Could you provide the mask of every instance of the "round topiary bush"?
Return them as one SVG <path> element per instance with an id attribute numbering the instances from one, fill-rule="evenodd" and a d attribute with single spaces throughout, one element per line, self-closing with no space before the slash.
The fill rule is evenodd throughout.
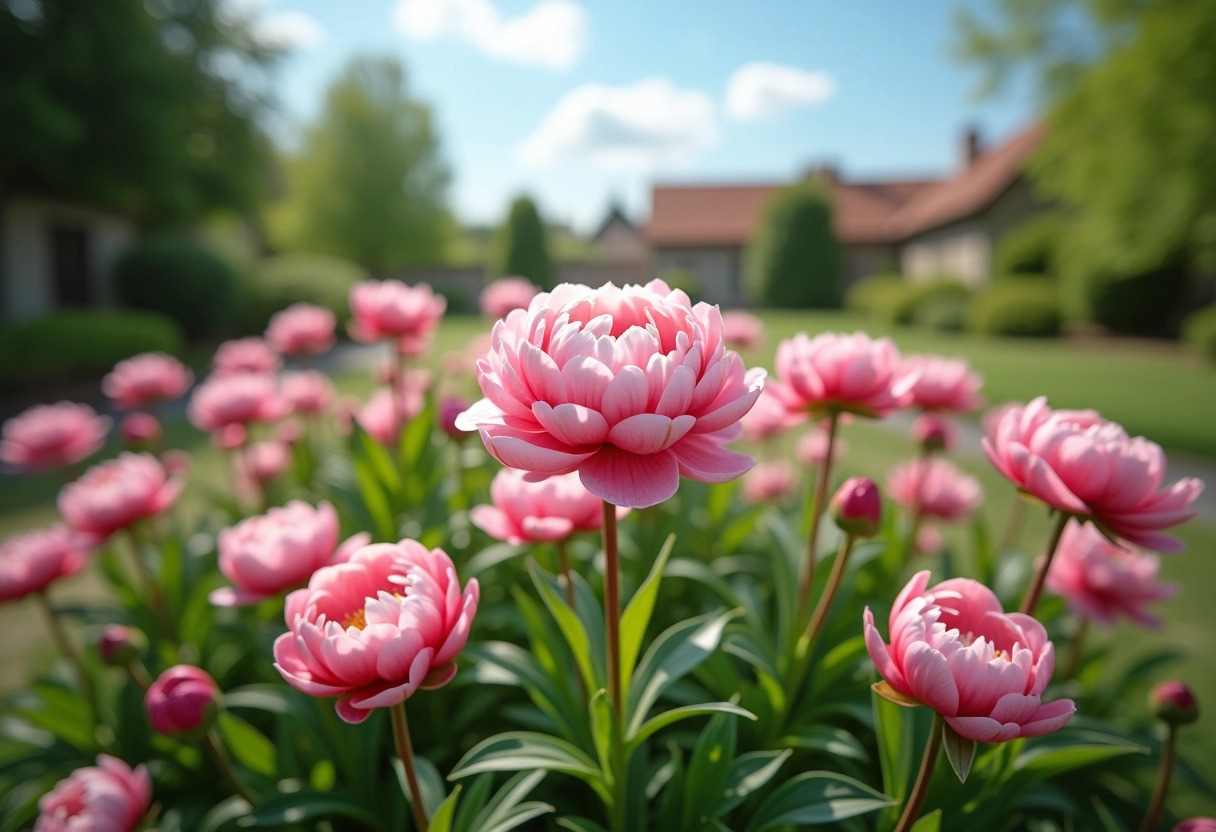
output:
<path id="1" fill-rule="evenodd" d="M 315 254 L 286 254 L 262 259 L 252 269 L 244 286 L 240 327 L 243 332 L 261 332 L 274 313 L 294 303 L 305 302 L 325 307 L 333 311 L 340 322 L 349 316 L 348 297 L 352 284 L 370 279 L 368 273 L 359 265 L 337 257 Z"/>
<path id="2" fill-rule="evenodd" d="M 872 275 L 856 282 L 845 292 L 844 305 L 846 309 L 874 318 L 890 320 L 895 311 L 902 307 L 914 292 L 914 286 L 902 275 L 890 273 Z"/>
<path id="3" fill-rule="evenodd" d="M 805 182 L 780 190 L 765 206 L 758 233 L 750 248 L 747 275 L 751 296 L 774 308 L 837 308 L 840 303 L 841 251 L 832 228 L 832 210 L 828 195 L 816 183 Z"/>
<path id="4" fill-rule="evenodd" d="M 198 239 L 185 234 L 163 233 L 143 238 L 126 251 L 113 270 L 113 284 L 119 301 L 125 306 L 161 313 L 178 322 L 188 337 L 195 338 L 219 332 L 232 321 L 238 299 L 238 276 L 231 265 Z"/>
<path id="5" fill-rule="evenodd" d="M 1049 337 L 1059 334 L 1061 318 L 1055 287 L 1047 280 L 997 281 L 974 297 L 967 311 L 967 328 L 973 331 L 993 335 L 1028 337 Z"/>
<path id="6" fill-rule="evenodd" d="M 937 329 L 961 329 L 966 308 L 971 298 L 971 291 L 955 278 L 944 276 L 913 282 L 907 297 L 891 311 L 891 322 L 902 324 L 914 324 L 920 326 L 932 326 Z M 953 314 L 954 321 L 949 320 Z"/>
<path id="7" fill-rule="evenodd" d="M 1196 347 L 1211 360 L 1216 361 L 1216 303 L 1195 312 L 1188 317 L 1183 326 L 1183 334 L 1186 341 Z"/>
<path id="8" fill-rule="evenodd" d="M 1059 248 L 1067 229 L 1067 220 L 1059 214 L 1042 214 L 1031 218 L 1003 234 L 997 242 L 993 256 L 994 273 L 1003 277 L 1022 278 L 1029 276 L 1054 278 L 1058 272 L 1059 264 L 1058 260 Z"/>

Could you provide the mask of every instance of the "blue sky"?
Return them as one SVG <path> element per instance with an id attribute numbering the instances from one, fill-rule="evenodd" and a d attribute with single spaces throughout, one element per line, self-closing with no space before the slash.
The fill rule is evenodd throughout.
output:
<path id="1" fill-rule="evenodd" d="M 406 64 L 415 93 L 433 106 L 452 176 L 451 203 L 465 221 L 497 223 L 514 193 L 532 192 L 547 218 L 593 229 L 615 198 L 640 220 L 648 212 L 650 184 L 656 181 L 780 181 L 794 178 L 812 164 L 830 160 L 849 178 L 943 173 L 955 165 L 962 128 L 975 123 L 989 139 L 1000 138 L 1034 118 L 1034 99 L 1024 90 L 1007 91 L 1000 99 L 979 104 L 970 97 L 976 75 L 948 57 L 954 0 L 710 0 L 675 2 L 624 0 L 245 0 L 266 33 L 296 45 L 277 75 L 289 135 L 318 114 L 326 84 L 357 54 L 393 54 Z"/>

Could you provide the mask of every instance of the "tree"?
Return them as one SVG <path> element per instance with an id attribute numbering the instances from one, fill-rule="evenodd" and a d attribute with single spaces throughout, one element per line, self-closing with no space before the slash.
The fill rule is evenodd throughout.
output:
<path id="1" fill-rule="evenodd" d="M 41 0 L 36 3 L 0 3 L 0 125 L 0 190 L 31 190 L 121 211 L 154 225 L 190 221 L 215 208 L 251 209 L 261 194 L 269 153 L 257 119 L 270 97 L 256 82 L 278 53 L 253 39 L 244 20 L 223 11 L 221 0 L 105 0 Z"/>
<path id="2" fill-rule="evenodd" d="M 840 247 L 832 229 L 832 211 L 828 196 L 820 186 L 812 182 L 803 182 L 781 190 L 765 206 L 759 230 L 749 252 L 748 277 L 752 294 L 769 306 L 785 308 L 836 308 L 840 302 Z"/>
<path id="3" fill-rule="evenodd" d="M 374 273 L 396 267 L 432 264 L 442 258 L 450 228 L 446 206 L 446 190 L 449 179 L 429 107 L 411 96 L 403 66 L 395 59 L 362 57 L 351 61 L 328 90 L 322 115 L 306 136 L 302 153 L 287 163 L 288 196 L 270 215 L 271 237 L 283 249 L 333 255 L 355 261 Z"/>
<path id="4" fill-rule="evenodd" d="M 553 288 L 553 269 L 548 247 L 547 233 L 535 204 L 529 196 L 521 195 L 512 202 L 506 221 L 498 231 L 490 273 L 495 277 L 514 275 L 523 276 L 544 290 Z"/>

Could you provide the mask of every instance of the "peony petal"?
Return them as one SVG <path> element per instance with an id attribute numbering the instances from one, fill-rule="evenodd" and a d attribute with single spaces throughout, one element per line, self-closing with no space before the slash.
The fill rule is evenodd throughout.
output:
<path id="1" fill-rule="evenodd" d="M 655 454 L 637 455 L 610 446 L 606 446 L 579 466 L 580 481 L 590 493 L 614 505 L 635 508 L 645 508 L 669 499 L 678 490 L 680 467 L 672 451 L 661 451 Z"/>
<path id="2" fill-rule="evenodd" d="M 697 481 L 715 483 L 733 480 L 750 470 L 755 464 L 755 459 L 748 455 L 724 448 L 707 435 L 691 434 L 671 446 L 670 451 L 674 453 L 679 463 L 679 470 L 681 474 Z"/>
<path id="3" fill-rule="evenodd" d="M 488 439 L 488 444 L 495 458 L 506 465 L 528 471 L 549 475 L 565 473 L 575 469 L 594 452 L 576 452 L 554 447 L 555 441 L 546 434 L 531 434 L 504 431 L 496 435 L 483 433 Z"/>
<path id="4" fill-rule="evenodd" d="M 1059 729 L 1067 723 L 1076 711 L 1075 703 L 1068 699 L 1063 699 L 1044 704 L 1038 710 L 1031 721 L 1024 723 L 1021 727 L 1020 736 L 1027 737 L 1041 736 Z"/>
<path id="5" fill-rule="evenodd" d="M 926 642 L 913 642 L 902 656 L 902 668 L 913 696 L 944 716 L 954 716 L 959 710 L 959 692 L 945 657 Z"/>

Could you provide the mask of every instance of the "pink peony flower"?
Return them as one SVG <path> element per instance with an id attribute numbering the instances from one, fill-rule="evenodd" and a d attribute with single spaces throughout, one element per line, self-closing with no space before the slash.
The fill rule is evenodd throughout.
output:
<path id="1" fill-rule="evenodd" d="M 194 391 L 188 410 L 190 421 L 201 430 L 215 432 L 233 425 L 245 425 L 249 423 L 274 421 L 284 415 L 285 406 L 277 390 L 274 377 L 266 374 L 254 373 L 239 373 L 230 375 L 212 375 Z"/>
<path id="2" fill-rule="evenodd" d="M 393 391 L 388 388 L 380 388 L 374 392 L 368 402 L 359 409 L 354 417 L 358 423 L 370 436 L 383 445 L 394 447 L 399 440 L 404 426 L 422 410 L 425 404 L 422 394 L 409 389 L 405 390 L 403 395 L 395 397 Z M 394 398 L 399 399 L 395 405 Z"/>
<path id="3" fill-rule="evenodd" d="M 456 396 L 445 396 L 440 402 L 438 412 L 438 419 L 440 427 L 451 439 L 463 439 L 472 434 L 468 431 L 462 431 L 456 427 L 456 420 L 461 413 L 468 409 L 470 403 L 462 397 Z"/>
<path id="4" fill-rule="evenodd" d="M 984 451 L 994 466 L 1020 489 L 1061 511 L 1094 521 L 1112 534 L 1140 546 L 1164 552 L 1182 551 L 1183 543 L 1161 531 L 1191 518 L 1197 512 L 1189 507 L 1203 490 L 1202 480 L 1185 478 L 1162 490 L 1167 461 L 1159 445 L 1142 437 L 1129 438 L 1121 426 L 1103 420 L 1091 411 L 1052 411 L 1041 396 L 1025 406 L 1005 410 L 983 440 Z"/>
<path id="5" fill-rule="evenodd" d="M 782 501 L 796 490 L 798 482 L 793 466 L 783 460 L 760 462 L 741 478 L 741 497 L 747 502 L 754 504 Z"/>
<path id="6" fill-rule="evenodd" d="M 930 411 L 919 415 L 914 421 L 911 427 L 911 435 L 914 441 L 930 451 L 950 450 L 957 444 L 957 430 L 950 418 L 939 412 Z"/>
<path id="7" fill-rule="evenodd" d="M 584 489 L 576 473 L 554 476 L 540 482 L 528 481 L 525 472 L 515 469 L 502 469 L 495 475 L 490 488 L 491 505 L 477 505 L 472 510 L 469 517 L 475 525 L 494 538 L 514 544 L 560 540 L 580 531 L 599 531 L 602 526 L 602 501 Z M 617 518 L 625 517 L 628 508 L 617 508 Z"/>
<path id="8" fill-rule="evenodd" d="M 1193 691 L 1188 685 L 1178 680 L 1168 680 L 1156 684 L 1150 691 L 1148 697 L 1148 705 L 1154 716 L 1172 726 L 1178 726 L 1194 723 L 1199 717 L 1198 703 Z"/>
<path id="9" fill-rule="evenodd" d="M 503 464 L 528 471 L 536 478 L 577 471 L 589 492 L 613 504 L 640 508 L 660 503 L 675 494 L 681 475 L 704 482 L 728 482 L 750 469 L 755 460 L 723 446 L 739 434 L 738 422 L 760 395 L 765 374 L 760 368 L 746 372 L 738 355 L 724 346 L 720 311 L 704 303 L 692 304 L 685 293 L 656 280 L 644 286 L 590 288 L 566 283 L 536 297 L 527 310 L 516 310 L 494 326 L 492 351 L 478 366 L 478 381 L 486 397 L 459 417 L 457 428 L 479 430 L 487 450 Z"/>
<path id="10" fill-rule="evenodd" d="M 8 539 L 0 545 L 0 603 L 20 599 L 30 594 L 43 591 L 58 579 L 75 574 L 85 566 L 90 552 L 87 541 L 63 525 L 55 525 L 46 529 L 31 531 Z"/>
<path id="11" fill-rule="evenodd" d="M 978 392 L 983 383 L 982 377 L 972 371 L 966 360 L 930 355 L 915 355 L 906 357 L 903 363 L 901 373 L 913 379 L 909 405 L 931 411 L 944 411 L 967 414 L 980 408 L 983 402 Z"/>
<path id="12" fill-rule="evenodd" d="M 399 352 L 404 355 L 417 355 L 424 352 L 446 309 L 446 299 L 434 294 L 426 283 L 411 287 L 396 280 L 374 281 L 357 283 L 350 291 L 349 304 L 354 319 L 349 327 L 350 335 L 358 341 L 371 342 L 386 339 L 396 339 Z"/>
<path id="13" fill-rule="evenodd" d="M 829 502 L 829 510 L 837 526 L 847 534 L 863 537 L 873 536 L 880 530 L 882 519 L 882 501 L 880 492 L 875 483 L 867 477 L 850 477 L 840 486 Z"/>
<path id="14" fill-rule="evenodd" d="M 338 517 L 332 505 L 325 501 L 314 507 L 295 499 L 283 507 L 271 508 L 266 514 L 248 518 L 220 532 L 218 538 L 218 561 L 220 570 L 233 585 L 215 590 L 209 596 L 212 604 L 219 606 L 250 605 L 303 585 L 316 570 L 333 562 L 346 562 L 354 551 L 368 544 L 372 536 L 366 532 L 357 534 L 338 546 Z"/>
<path id="15" fill-rule="evenodd" d="M 776 353 L 776 381 L 770 385 L 773 392 L 789 411 L 818 418 L 835 413 L 853 413 L 871 418 L 882 417 L 908 404 L 915 377 L 902 374 L 900 354 L 888 338 L 874 340 L 862 332 L 851 334 L 822 333 L 812 339 L 802 332 L 781 342 Z"/>
<path id="16" fill-rule="evenodd" d="M 1216 832 L 1216 818 L 1200 817 L 1195 817 L 1183 821 L 1174 827 L 1173 832 Z"/>
<path id="17" fill-rule="evenodd" d="M 267 374 L 272 375 L 281 369 L 282 360 L 278 353 L 263 339 L 255 337 L 247 337 L 241 339 L 231 340 L 220 344 L 213 358 L 213 370 L 215 375 L 229 375 L 241 373 Z"/>
<path id="18" fill-rule="evenodd" d="M 943 545 L 943 538 L 940 530 L 935 526 L 923 522 L 917 530 L 914 542 L 916 552 L 920 554 L 932 554 L 940 551 Z"/>
<path id="19" fill-rule="evenodd" d="M 290 686 L 312 696 L 337 697 L 336 710 L 341 719 L 354 724 L 365 720 L 374 708 L 398 705 L 420 689 L 435 689 L 448 683 L 456 673 L 455 658 L 466 643 L 477 608 L 480 587 L 474 578 L 461 591 L 453 563 L 441 549 L 428 550 L 412 539 L 395 544 L 375 544 L 362 548 L 345 563 L 323 567 L 312 575 L 307 588 L 294 591 L 286 599 L 285 618 L 290 631 L 279 636 L 274 643 L 275 666 Z"/>
<path id="20" fill-rule="evenodd" d="M 759 318 L 752 314 L 742 310 L 731 310 L 723 314 L 723 339 L 731 346 L 738 349 L 755 349 L 763 344 L 765 336 L 764 324 Z"/>
<path id="21" fill-rule="evenodd" d="M 828 451 L 828 435 L 826 430 L 820 427 L 814 427 L 799 439 L 795 449 L 795 454 L 798 460 L 807 466 L 816 466 L 824 464 Z M 832 450 L 832 458 L 833 464 L 848 451 L 848 443 L 837 435 Z"/>
<path id="22" fill-rule="evenodd" d="M 327 351 L 333 347 L 335 340 L 336 317 L 330 309 L 307 303 L 296 303 L 274 314 L 264 336 L 269 345 L 283 355 L 292 356 L 304 354 L 318 355 Z"/>
<path id="23" fill-rule="evenodd" d="M 78 480 L 64 487 L 58 496 L 58 509 L 69 527 L 96 542 L 104 541 L 114 533 L 130 526 L 140 520 L 161 514 L 175 503 L 184 485 L 184 479 L 169 476 L 159 460 L 151 454 L 124 452 L 117 457 L 93 466 Z"/>
<path id="24" fill-rule="evenodd" d="M 120 410 L 138 410 L 163 401 L 173 400 L 182 397 L 193 382 L 193 373 L 177 359 L 164 353 L 150 351 L 119 362 L 102 380 L 102 391 Z"/>
<path id="25" fill-rule="evenodd" d="M 742 436 L 746 441 L 753 442 L 764 441 L 779 435 L 802 421 L 799 416 L 789 413 L 777 398 L 767 389 L 759 396 L 754 406 L 741 418 Z"/>
<path id="26" fill-rule="evenodd" d="M 332 383 L 324 373 L 316 371 L 285 372 L 281 378 L 280 391 L 281 397 L 289 411 L 296 414 L 315 415 L 323 413 L 333 399 L 335 391 Z"/>
<path id="27" fill-rule="evenodd" d="M 889 618 L 891 644 L 884 644 L 868 605 L 863 615 L 867 651 L 885 681 L 898 694 L 921 702 L 943 716 L 957 734 L 978 742 L 998 742 L 1041 735 L 1057 730 L 1069 721 L 1076 708 L 1072 700 L 1058 700 L 1045 704 L 1040 701 L 1054 668 L 1054 649 L 1043 626 L 1032 617 L 1018 613 L 1004 613 L 994 593 L 977 581 L 961 578 L 946 580 L 927 592 L 929 571 L 916 573 L 896 599 Z"/>
<path id="28" fill-rule="evenodd" d="M 211 436 L 212 445 L 222 450 L 233 451 L 244 445 L 248 438 L 248 430 L 241 424 L 230 424 L 215 431 Z"/>
<path id="29" fill-rule="evenodd" d="M 524 277 L 504 277 L 488 283 L 481 293 L 479 299 L 479 307 L 484 316 L 493 319 L 502 318 L 516 309 L 526 309 L 532 300 L 541 290 Z"/>
<path id="30" fill-rule="evenodd" d="M 98 652 L 102 662 L 110 666 L 123 667 L 138 659 L 147 648 L 147 639 L 140 630 L 117 624 L 105 625 L 98 643 Z"/>
<path id="31" fill-rule="evenodd" d="M 944 459 L 929 458 L 910 461 L 895 466 L 888 475 L 888 491 L 896 503 L 911 511 L 919 510 L 922 516 L 954 521 L 963 519 L 972 513 L 982 502 L 983 492 L 977 480 L 959 470 Z"/>
<path id="32" fill-rule="evenodd" d="M 135 832 L 151 805 L 152 783 L 144 765 L 132 769 L 121 760 L 103 754 L 97 757 L 97 766 L 76 769 L 38 801 L 39 815 L 33 832 Z"/>
<path id="33" fill-rule="evenodd" d="M 1177 593 L 1177 585 L 1158 582 L 1159 559 L 1155 555 L 1121 548 L 1112 544 L 1090 525 L 1073 521 L 1068 524 L 1057 548 L 1046 579 L 1047 588 L 1064 598 L 1075 612 L 1106 624 L 1114 624 L 1119 615 L 1124 615 L 1145 626 L 1157 627 L 1160 621 L 1146 610 L 1146 604 L 1171 598 Z"/>
<path id="34" fill-rule="evenodd" d="M 141 446 L 159 441 L 163 433 L 161 425 L 155 416 L 145 412 L 135 411 L 124 416 L 119 425 L 119 433 L 122 440 L 126 445 Z"/>
<path id="35" fill-rule="evenodd" d="M 167 669 L 154 681 L 145 693 L 145 706 L 150 724 L 156 732 L 170 736 L 180 736 L 194 733 L 209 727 L 217 715 L 220 690 L 212 677 L 203 669 L 191 665 L 179 664 Z"/>
<path id="36" fill-rule="evenodd" d="M 241 473 L 256 483 L 264 484 L 281 476 L 289 467 L 292 457 L 290 446 L 277 440 L 271 440 L 254 443 L 237 459 L 240 463 Z"/>
<path id="37" fill-rule="evenodd" d="M 74 464 L 97 452 L 103 445 L 111 423 L 110 418 L 98 416 L 92 408 L 86 405 L 63 401 L 53 405 L 37 405 L 6 421 L 3 426 L 0 442 L 0 460 L 21 471 L 41 471 Z"/>

